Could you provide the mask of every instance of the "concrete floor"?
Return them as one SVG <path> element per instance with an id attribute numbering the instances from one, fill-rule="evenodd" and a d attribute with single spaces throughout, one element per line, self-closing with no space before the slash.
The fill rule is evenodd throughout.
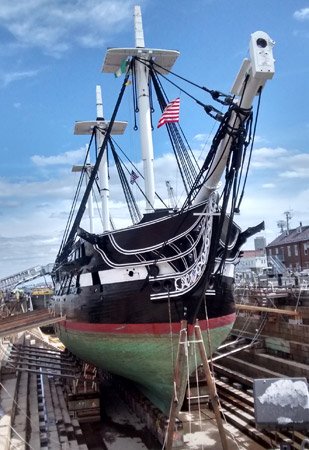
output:
<path id="1" fill-rule="evenodd" d="M 87 441 L 89 450 L 162 450 L 162 445 L 155 440 L 138 417 L 134 414 L 112 388 L 104 393 L 105 403 L 103 406 L 103 413 L 104 415 L 100 424 L 93 424 L 90 432 L 85 432 L 89 436 L 92 432 L 92 439 Z M 182 442 L 177 442 L 173 448 L 180 450 L 222 450 L 220 437 L 212 411 L 204 409 L 200 415 L 196 410 L 190 414 L 186 412 L 180 413 L 180 418 L 183 424 Z M 225 423 L 225 427 L 229 450 L 263 450 L 263 448 L 245 436 L 231 425 Z"/>

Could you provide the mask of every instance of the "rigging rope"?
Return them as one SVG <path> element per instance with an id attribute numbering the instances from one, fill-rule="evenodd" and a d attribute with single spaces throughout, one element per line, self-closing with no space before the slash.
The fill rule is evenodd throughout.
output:
<path id="1" fill-rule="evenodd" d="M 95 133 L 93 130 L 84 160 L 83 165 L 83 169 L 81 172 L 78 183 L 73 200 L 73 201 L 65 229 L 58 254 L 59 255 L 62 251 L 68 236 L 71 225 L 75 211 L 77 203 L 80 193 L 82 184 L 84 180 L 85 176 L 85 171 L 84 169 L 86 166 L 91 145 L 93 139 L 95 135 Z"/>
<path id="2" fill-rule="evenodd" d="M 139 170 L 138 168 L 128 156 L 124 152 L 118 144 L 112 137 L 111 139 L 115 147 L 117 147 L 134 169 L 134 171 L 138 173 L 140 177 L 144 180 L 144 176 L 143 175 Z M 155 192 L 155 195 L 162 204 L 167 208 L 168 208 L 168 206 L 157 192 Z M 147 201 L 149 203 L 150 203 L 146 195 L 137 182 L 135 182 L 140 192 Z M 127 166 L 126 166 L 118 155 L 118 157 L 123 165 L 129 174 L 130 172 Z"/>
<path id="3" fill-rule="evenodd" d="M 110 121 L 107 128 L 100 150 L 88 183 L 78 211 L 76 215 L 75 219 L 72 225 L 70 233 L 68 232 L 65 243 L 61 247 L 56 258 L 55 264 L 56 268 L 61 259 L 65 259 L 71 250 L 76 234 L 85 210 L 87 201 L 89 196 L 100 164 L 104 153 L 105 152 L 107 143 L 110 137 L 111 131 L 117 114 L 125 91 L 132 67 L 133 62 L 131 60 L 130 67 L 125 76 L 117 101 Z"/>
<path id="4" fill-rule="evenodd" d="M 187 147 L 182 139 L 181 132 L 184 137 L 184 135 L 181 128 L 179 124 L 173 123 L 166 123 L 167 129 L 177 163 L 179 169 L 183 184 L 187 193 L 192 185 L 197 173 L 193 163 L 194 162 L 198 168 L 197 162 L 189 145 L 186 140 Z M 163 111 L 167 104 L 166 95 L 155 74 L 151 70 L 151 77 L 154 88 L 155 89 L 159 104 L 161 108 L 161 111 Z M 187 148 L 188 148 L 191 154 L 192 158 L 190 158 Z"/>
<path id="5" fill-rule="evenodd" d="M 192 85 L 205 91 L 211 95 L 213 99 L 224 105 L 228 105 L 232 103 L 233 102 L 233 98 L 230 94 L 225 94 L 217 90 L 212 90 L 204 86 L 202 86 L 183 77 L 179 75 L 172 71 L 166 69 L 161 66 L 156 62 L 153 62 L 155 66 L 156 66 L 164 70 L 178 78 Z M 218 99 L 223 96 L 226 99 L 223 101 Z"/>
<path id="6" fill-rule="evenodd" d="M 233 97 L 229 95 L 223 93 L 217 90 L 212 90 L 191 81 L 160 65 L 156 62 L 152 60 L 151 61 L 140 58 L 137 58 L 138 61 L 149 67 L 153 67 L 156 72 L 160 74 L 160 76 L 170 83 L 176 87 L 181 91 L 202 105 L 206 106 L 200 102 L 193 96 L 183 89 L 180 86 L 173 82 L 163 74 L 161 70 L 157 70 L 156 67 L 163 70 L 187 83 L 196 87 L 210 94 L 213 99 L 214 100 L 224 105 L 230 105 L 233 101 Z M 220 100 L 220 96 L 226 99 L 224 100 Z"/>
<path id="7" fill-rule="evenodd" d="M 114 146 L 111 138 L 109 141 L 117 170 L 119 177 L 124 193 L 128 207 L 129 211 L 133 224 L 138 223 L 142 217 L 137 204 L 134 197 L 125 174 L 121 163 Z"/>

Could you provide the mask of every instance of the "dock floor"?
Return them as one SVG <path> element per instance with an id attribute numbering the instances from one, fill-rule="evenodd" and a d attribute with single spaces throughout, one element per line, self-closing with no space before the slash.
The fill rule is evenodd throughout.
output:
<path id="1" fill-rule="evenodd" d="M 22 333 L 18 336 L 19 341 L 23 335 L 25 340 L 22 349 L 22 355 L 18 355 L 18 342 L 16 336 L 12 350 L 12 342 L 2 340 L 2 364 L 0 390 L 0 450 L 12 450 L 18 448 L 28 448 L 36 450 L 58 449 L 89 450 L 159 450 L 163 447 L 147 428 L 145 422 L 137 416 L 130 406 L 124 401 L 120 391 L 113 384 L 107 385 L 101 393 L 102 409 L 101 421 L 93 423 L 81 423 L 69 413 L 64 397 L 62 382 L 59 378 L 57 356 L 60 344 L 50 343 L 48 337 L 37 331 Z M 201 411 L 181 412 L 179 418 L 182 422 L 183 427 L 180 438 L 176 439 L 173 449 L 186 450 L 202 450 L 207 449 L 220 450 L 222 446 L 214 415 L 209 409 L 202 407 Z M 224 423 L 229 450 L 260 450 L 264 448 L 254 442 L 228 423 Z M 50 369 L 44 356 L 39 356 L 37 363 L 31 356 L 31 347 L 34 347 L 37 355 L 41 348 L 46 349 L 52 360 Z M 67 364 L 62 362 L 62 371 Z M 40 336 L 46 340 L 41 342 Z M 5 361 L 10 363 L 5 365 Z"/>

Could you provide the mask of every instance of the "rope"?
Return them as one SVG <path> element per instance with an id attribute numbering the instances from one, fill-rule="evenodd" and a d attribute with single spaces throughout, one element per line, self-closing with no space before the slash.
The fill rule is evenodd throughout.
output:
<path id="1" fill-rule="evenodd" d="M 79 179 L 76 190 L 74 196 L 71 208 L 65 229 L 60 247 L 57 257 L 59 256 L 61 252 L 65 245 L 65 243 L 69 234 L 69 230 L 72 223 L 73 218 L 76 207 L 81 190 L 85 175 L 85 170 L 82 170 Z M 89 153 L 92 142 L 95 136 L 95 130 L 93 130 L 87 150 L 84 160 L 83 164 L 83 168 L 85 168 L 87 163 Z"/>
<path id="2" fill-rule="evenodd" d="M 304 286 L 304 290 L 306 290 L 307 286 L 307 283 L 304 281 L 300 286 L 300 287 L 297 300 L 295 308 L 295 311 L 299 310 L 298 309 L 299 304 L 302 290 L 302 286 Z"/>
<path id="3" fill-rule="evenodd" d="M 261 90 L 259 90 L 258 102 L 257 107 L 256 113 L 254 126 L 253 129 L 253 138 L 252 136 L 250 151 L 247 164 L 247 168 L 244 180 L 241 194 L 239 200 L 237 208 L 238 210 L 242 201 L 246 184 L 249 171 L 250 164 L 252 156 L 254 141 L 259 113 L 260 108 L 261 96 Z"/>
<path id="4" fill-rule="evenodd" d="M 170 295 L 170 292 L 168 288 L 168 310 L 169 318 L 170 336 L 171 353 L 172 363 L 172 367 L 174 370 L 174 357 L 173 340 L 172 322 L 171 313 Z"/>
<path id="5" fill-rule="evenodd" d="M 22 441 L 23 442 L 27 445 L 27 449 L 36 450 L 35 448 L 30 445 L 30 443 L 25 440 L 16 430 L 11 424 L 10 427 L 13 431 Z M 12 444 L 12 440 L 11 437 L 9 442 L 13 447 L 14 448 L 19 448 L 19 443 L 16 443 L 16 445 Z"/>
<path id="6" fill-rule="evenodd" d="M 0 381 L 0 386 L 8 395 L 13 401 L 13 402 L 17 407 L 20 412 L 29 420 L 30 424 L 34 426 L 34 424 L 31 419 L 31 417 L 27 415 L 27 414 L 19 404 L 10 393 L 3 385 Z M 36 450 L 18 434 L 18 433 L 10 424 L 11 429 L 28 445 L 30 449 Z M 49 436 L 49 440 L 52 442 L 53 442 L 58 445 L 59 445 L 59 441 L 54 440 L 54 439 Z"/>
<path id="7" fill-rule="evenodd" d="M 165 68 L 154 61 L 148 62 L 150 61 L 138 58 L 138 60 L 144 64 L 149 66 L 150 67 L 156 66 L 174 76 L 189 84 L 209 93 L 214 100 L 224 105 L 230 104 L 233 100 L 233 98 L 229 95 L 223 93 L 219 91 L 215 90 L 208 89 L 207 87 L 203 86 L 191 81 L 190 80 L 179 75 L 172 71 Z M 180 89 L 180 87 L 174 83 L 160 72 L 158 71 L 154 68 L 154 70 L 158 73 L 170 83 L 176 86 Z M 225 97 L 225 101 L 220 100 L 220 97 Z M 185 92 L 187 91 L 182 91 Z"/>
<path id="8" fill-rule="evenodd" d="M 86 206 L 87 201 L 90 193 L 100 165 L 103 155 L 106 150 L 107 143 L 110 139 L 110 134 L 120 106 L 125 90 L 127 86 L 127 82 L 132 68 L 132 61 L 130 62 L 130 68 L 127 72 L 124 79 L 111 119 L 108 126 L 100 149 L 88 183 L 75 218 L 70 231 L 66 238 L 65 244 L 61 246 L 57 256 L 55 265 L 57 269 L 58 264 L 66 258 L 70 251 L 75 239 L 77 230 L 84 213 Z M 93 140 L 93 133 L 92 138 Z"/>
<path id="9" fill-rule="evenodd" d="M 124 152 L 116 141 L 112 138 L 111 139 L 111 140 L 115 147 L 117 147 L 126 159 L 132 166 L 133 167 L 135 172 L 137 172 L 140 177 L 144 180 L 144 176 L 133 162 Z M 156 191 L 155 195 L 162 204 L 167 208 L 168 208 L 168 206 Z M 135 183 L 143 197 L 149 202 L 149 201 L 137 182 L 135 180 Z M 131 173 L 130 172 L 126 165 L 124 163 L 122 159 L 121 159 L 118 154 L 118 157 L 121 163 L 126 170 L 129 175 Z"/>

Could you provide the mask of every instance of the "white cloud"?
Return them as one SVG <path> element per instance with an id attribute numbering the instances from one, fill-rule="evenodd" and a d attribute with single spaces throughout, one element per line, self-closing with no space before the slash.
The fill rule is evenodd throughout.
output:
<path id="1" fill-rule="evenodd" d="M 282 172 L 282 173 L 278 175 L 283 178 L 296 178 L 294 179 L 303 178 L 309 178 L 309 173 L 308 168 L 298 168 L 300 169 Z"/>
<path id="2" fill-rule="evenodd" d="M 203 143 L 208 139 L 208 135 L 200 133 L 200 134 L 195 135 L 193 138 L 193 140 L 197 141 L 198 142 L 203 142 Z"/>
<path id="3" fill-rule="evenodd" d="M 262 195 L 260 191 L 256 190 L 245 196 L 242 204 L 240 216 L 237 216 L 235 220 L 243 229 L 255 225 L 263 220 L 265 221 L 265 230 L 264 234 L 268 243 L 276 238 L 279 233 L 277 226 L 277 221 L 284 218 L 284 211 L 293 209 L 293 217 L 291 223 L 292 228 L 297 226 L 301 220 L 304 224 L 309 224 L 309 213 L 307 205 L 309 204 L 309 189 L 292 189 L 283 195 L 279 192 L 273 191 L 271 196 L 268 196 L 266 200 L 264 195 Z M 245 248 L 254 248 L 253 243 L 253 238 L 246 244 Z"/>
<path id="4" fill-rule="evenodd" d="M 294 12 L 293 16 L 295 19 L 300 21 L 309 20 L 309 8 L 303 8 Z"/>
<path id="5" fill-rule="evenodd" d="M 254 168 L 273 168 L 278 166 L 278 157 L 279 159 L 288 155 L 288 151 L 286 149 L 278 147 L 279 148 L 261 147 L 263 148 L 254 149 L 252 156 L 252 161 L 251 166 Z"/>
<path id="6" fill-rule="evenodd" d="M 4 87 L 8 86 L 9 84 L 13 82 L 22 80 L 26 78 L 31 78 L 36 77 L 39 72 L 38 70 L 29 70 L 27 71 L 0 73 L 0 84 Z"/>
<path id="7" fill-rule="evenodd" d="M 290 170 L 285 171 L 280 174 L 280 177 L 287 178 L 297 178 L 302 179 L 309 178 L 309 153 L 301 153 L 292 155 L 287 159 L 285 160 L 286 164 L 285 167 L 288 167 Z"/>
<path id="8" fill-rule="evenodd" d="M 30 158 L 34 164 L 41 167 L 47 166 L 62 165 L 71 165 L 83 161 L 86 154 L 86 147 L 84 146 L 79 149 L 65 152 L 61 154 L 48 156 L 40 155 L 34 155 Z"/>
<path id="9" fill-rule="evenodd" d="M 262 187 L 267 189 L 271 189 L 275 187 L 275 184 L 273 183 L 264 183 L 262 186 Z"/>
<path id="10" fill-rule="evenodd" d="M 26 2 L 22 0 L 2 0 L 0 4 L 0 24 L 7 29 L 14 38 L 16 43 L 23 46 L 40 48 L 43 52 L 57 56 L 67 51 L 74 44 L 85 47 L 101 47 L 110 31 L 120 30 L 125 24 L 127 20 L 132 19 L 132 7 L 135 2 L 131 0 L 68 0 L 64 1 L 60 0 L 31 0 Z"/>
<path id="11" fill-rule="evenodd" d="M 268 169 L 273 171 L 278 176 L 282 178 L 289 178 L 302 179 L 309 178 L 309 153 L 302 153 L 290 152 L 283 148 L 275 148 L 263 147 L 253 151 L 251 167 L 255 169 Z"/>
<path id="12" fill-rule="evenodd" d="M 28 181 L 11 182 L 4 179 L 0 179 L 0 205 L 13 207 L 15 205 L 19 205 L 27 199 L 34 198 L 45 199 L 53 197 L 56 198 L 72 198 L 72 194 L 74 190 L 74 187 L 69 185 L 68 177 L 64 178 L 62 177 L 59 179 L 50 179 L 46 181 L 40 181 L 26 182 Z"/>
<path id="13" fill-rule="evenodd" d="M 260 143 L 258 144 L 264 144 L 268 142 L 266 138 L 258 135 L 255 135 L 254 139 L 254 143 L 256 144 Z"/>

